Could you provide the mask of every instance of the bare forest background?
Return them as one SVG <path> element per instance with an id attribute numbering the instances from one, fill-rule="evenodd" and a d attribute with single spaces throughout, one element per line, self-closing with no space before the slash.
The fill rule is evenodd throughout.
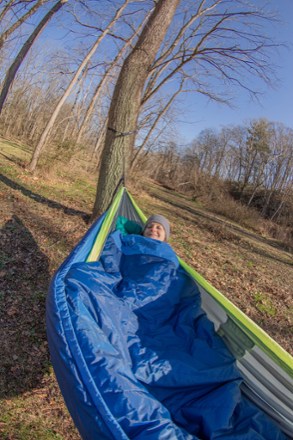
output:
<path id="1" fill-rule="evenodd" d="M 31 172 L 41 176 L 60 172 L 67 168 L 99 176 L 101 161 L 114 152 L 108 168 L 116 171 L 99 180 L 100 187 L 105 186 L 110 196 L 121 177 L 143 185 L 144 178 L 152 179 L 203 204 L 215 212 L 282 241 L 289 247 L 293 245 L 293 200 L 292 177 L 293 151 L 293 129 L 279 122 L 260 119 L 247 121 L 242 125 L 205 129 L 187 145 L 183 145 L 176 131 L 176 122 L 181 113 L 180 106 L 188 92 L 196 98 L 199 93 L 226 106 L 240 87 L 249 94 L 257 96 L 250 78 L 255 77 L 269 85 L 275 80 L 269 54 L 278 47 L 278 42 L 270 41 L 267 23 L 277 19 L 274 14 L 261 6 L 249 5 L 246 1 L 228 0 L 174 1 L 139 1 L 5 0 L 0 3 L 0 61 L 1 83 L 0 108 L 0 135 L 4 138 L 20 142 L 31 152 L 31 162 L 21 164 Z M 174 13 L 168 17 L 160 36 L 149 31 L 156 18 L 160 19 L 164 4 L 173 7 Z M 125 72 L 124 77 L 137 83 L 141 81 L 136 97 L 130 96 L 134 86 L 129 83 L 127 88 L 121 72 Z M 144 60 L 135 58 L 148 43 L 153 49 Z M 112 180 L 110 187 L 104 180 Z M 154 48 L 156 38 L 158 47 Z"/>

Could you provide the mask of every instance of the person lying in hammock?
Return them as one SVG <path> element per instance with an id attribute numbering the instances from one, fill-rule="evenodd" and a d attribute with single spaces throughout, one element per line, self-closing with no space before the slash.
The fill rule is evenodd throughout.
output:
<path id="1" fill-rule="evenodd" d="M 100 417 L 98 424 L 104 429 L 103 435 L 89 434 L 83 438 L 152 440 L 285 440 L 285 436 L 269 417 L 246 398 L 241 389 L 242 378 L 234 358 L 201 307 L 201 296 L 197 284 L 180 265 L 177 255 L 167 242 L 170 235 L 170 225 L 167 219 L 161 215 L 156 214 L 149 217 L 143 228 L 126 218 L 118 218 L 116 230 L 109 235 L 99 261 L 75 263 L 65 276 L 65 288 L 71 322 L 74 330 L 71 334 L 75 339 L 83 360 L 80 364 L 80 376 L 86 372 L 87 395 L 82 394 L 87 412 L 93 407 L 93 421 Z M 107 427 L 110 419 L 112 423 L 112 434 Z"/>
<path id="2" fill-rule="evenodd" d="M 166 217 L 160 214 L 151 214 L 146 221 L 143 227 L 135 221 L 127 219 L 127 218 L 120 215 L 116 221 L 116 225 L 115 229 L 119 236 L 120 232 L 124 237 L 128 235 L 135 235 L 142 236 L 164 242 L 168 242 L 170 235 L 170 224 Z"/>
<path id="3" fill-rule="evenodd" d="M 151 215 L 147 220 L 144 227 L 142 235 L 146 237 L 155 239 L 161 241 L 168 241 L 170 234 L 170 226 L 169 222 L 164 216 L 157 214 L 153 215 Z"/>

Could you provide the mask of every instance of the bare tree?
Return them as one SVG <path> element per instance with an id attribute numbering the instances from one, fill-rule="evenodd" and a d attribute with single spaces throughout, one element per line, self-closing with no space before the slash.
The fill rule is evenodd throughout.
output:
<path id="1" fill-rule="evenodd" d="M 100 95 L 103 88 L 109 79 L 111 71 L 117 66 L 119 62 L 122 58 L 126 51 L 132 44 L 134 40 L 141 31 L 148 19 L 150 12 L 142 22 L 139 26 L 134 32 L 132 36 L 129 38 L 118 52 L 113 60 L 109 65 L 106 70 L 101 80 L 96 87 L 93 96 L 89 105 L 86 111 L 82 122 L 79 130 L 76 142 L 79 143 L 80 141 L 86 125 L 93 112 L 96 103 Z"/>
<path id="2" fill-rule="evenodd" d="M 165 36 L 179 3 L 179 0 L 158 0 L 154 10 L 142 32 L 135 46 L 124 62 L 117 81 L 110 107 L 109 114 L 109 120 L 104 149 L 101 158 L 101 166 L 96 198 L 93 210 L 93 217 L 104 211 L 107 206 L 118 183 L 124 171 L 124 165 L 129 165 L 128 159 L 130 151 L 133 147 L 137 125 L 137 120 L 139 112 L 144 85 L 149 73 L 150 67 L 156 55 Z"/>
<path id="3" fill-rule="evenodd" d="M 251 121 L 250 127 L 248 127 L 248 135 L 245 147 L 245 152 L 242 159 L 243 161 L 243 176 L 240 191 L 241 197 L 249 183 L 253 188 L 252 198 L 248 201 L 250 205 L 256 190 L 263 182 L 263 177 L 264 169 L 267 163 L 268 157 L 270 153 L 270 143 L 271 131 L 269 122 L 263 119 Z"/>
<path id="4" fill-rule="evenodd" d="M 237 1 L 229 0 L 215 0 L 211 1 L 202 0 L 198 2 L 185 1 L 181 6 L 182 22 L 174 21 L 171 33 L 163 38 L 155 56 L 157 57 L 148 67 L 147 76 L 143 74 L 143 79 L 146 83 L 144 93 L 139 104 L 143 104 L 169 83 L 183 77 L 187 78 L 192 90 L 222 102 L 227 101 L 227 92 L 222 85 L 226 84 L 241 86 L 251 93 L 255 93 L 249 82 L 251 75 L 260 77 L 265 81 L 269 82 L 271 73 L 269 59 L 266 53 L 273 45 L 260 29 L 260 21 L 265 18 L 263 12 L 241 0 Z M 102 157 L 103 165 L 100 170 L 107 170 L 109 180 L 113 178 L 113 182 L 107 182 L 106 175 L 102 172 L 99 177 L 99 182 L 94 210 L 94 216 L 108 205 L 102 199 L 109 200 L 108 194 L 116 188 L 114 182 L 119 180 L 118 173 L 123 174 L 122 166 L 117 166 L 117 162 L 128 164 L 129 152 L 133 146 L 136 123 L 139 107 L 136 106 L 136 115 L 132 114 L 135 105 L 129 103 L 128 108 L 121 107 L 125 91 L 118 92 L 123 76 L 121 71 L 114 93 L 109 115 L 109 128 L 106 139 L 105 152 Z M 135 90 L 141 90 L 141 81 L 137 76 L 136 81 Z M 119 122 L 118 110 L 120 104 L 119 112 L 129 116 L 128 122 L 123 116 Z M 125 61 L 125 70 L 124 74 L 130 68 L 127 64 L 131 58 Z M 212 88 L 215 82 L 222 87 Z M 116 151 L 120 151 L 120 155 L 115 159 Z M 133 99 L 133 94 L 129 93 L 128 98 Z M 161 2 L 157 2 L 156 7 L 157 11 Z M 122 134 L 131 132 L 127 137 Z M 130 57 L 135 57 L 133 51 Z M 113 123 L 111 118 L 113 112 Z M 222 89 L 223 93 L 218 92 Z"/>
<path id="5" fill-rule="evenodd" d="M 106 28 L 102 32 L 92 46 L 86 55 L 83 59 L 62 96 L 53 112 L 43 133 L 34 151 L 29 167 L 28 167 L 30 171 L 34 171 L 36 167 L 41 153 L 45 145 L 56 120 L 61 109 L 64 103 L 70 94 L 72 90 L 79 78 L 83 70 L 90 60 L 96 51 L 101 42 L 109 32 L 111 28 L 117 21 L 128 4 L 130 0 L 125 0 L 121 7 L 117 10 L 114 17 Z"/>
<path id="6" fill-rule="evenodd" d="M 265 12 L 241 0 L 216 0 L 209 2 L 204 0 L 197 2 L 184 2 L 181 9 L 184 8 L 184 19 L 177 32 L 173 32 L 162 49 L 152 67 L 152 71 L 147 84 L 143 102 L 147 100 L 160 89 L 169 83 L 169 81 L 184 75 L 189 79 L 189 83 L 193 90 L 220 102 L 227 102 L 230 93 L 227 86 L 243 87 L 252 94 L 256 94 L 256 90 L 251 87 L 250 75 L 257 75 L 269 84 L 272 73 L 268 53 L 274 45 L 261 29 L 261 21 L 268 18 L 273 20 L 273 15 Z"/>
<path id="7" fill-rule="evenodd" d="M 142 152 L 146 146 L 150 138 L 157 126 L 160 121 L 168 111 L 172 104 L 176 98 L 181 92 L 183 87 L 184 81 L 182 81 L 178 88 L 171 96 L 167 101 L 167 102 L 162 105 L 160 109 L 156 109 L 156 114 L 144 138 L 140 144 L 135 148 L 134 153 L 131 158 L 131 164 L 130 169 L 133 170 L 137 162 L 139 156 Z"/>
<path id="8" fill-rule="evenodd" d="M 38 0 L 30 9 L 21 16 L 8 28 L 1 33 L 0 38 L 0 51 L 8 37 L 14 33 L 17 28 L 18 28 L 30 17 L 45 3 L 45 0 Z M 8 12 L 12 12 L 14 16 L 18 16 L 13 9 L 15 6 L 24 5 L 30 3 L 34 3 L 34 0 L 30 1 L 19 1 L 11 0 L 5 4 L 0 14 L 0 21 L 2 21 Z"/>
<path id="9" fill-rule="evenodd" d="M 1 92 L 0 97 L 0 115 L 2 110 L 10 88 L 14 80 L 18 70 L 31 47 L 36 39 L 40 34 L 54 14 L 57 13 L 68 0 L 59 0 L 48 12 L 39 23 L 24 44 L 21 49 L 16 56 L 13 62 L 9 68 L 7 72 L 3 83 Z"/>
<path id="10" fill-rule="evenodd" d="M 264 171 L 265 175 L 264 183 L 265 195 L 263 204 L 262 215 L 267 216 L 271 210 L 273 216 L 275 211 L 270 208 L 270 203 L 274 194 L 286 191 L 286 187 L 290 185 L 290 181 L 292 177 L 293 157 L 293 130 L 286 127 L 282 124 L 274 124 L 273 131 L 271 138 L 271 154 Z"/>

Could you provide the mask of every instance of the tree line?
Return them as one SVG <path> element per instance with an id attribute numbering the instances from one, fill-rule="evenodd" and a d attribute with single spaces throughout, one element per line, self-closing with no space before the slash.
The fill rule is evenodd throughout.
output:
<path id="1" fill-rule="evenodd" d="M 274 14 L 263 5 L 249 5 L 243 0 L 174 0 L 140 1 L 126 0 L 85 2 L 81 0 L 3 0 L 0 6 L 0 67 L 2 74 L 0 101 L 0 129 L 3 136 L 21 139 L 33 147 L 32 158 L 27 167 L 33 172 L 48 149 L 55 149 L 55 155 L 69 157 L 82 150 L 99 168 L 97 196 L 93 216 L 104 210 L 122 175 L 147 166 L 156 156 L 163 162 L 160 172 L 168 173 L 171 180 L 181 173 L 190 176 L 187 182 L 179 181 L 180 186 L 187 188 L 204 176 L 236 183 L 235 193 L 244 202 L 249 186 L 251 193 L 247 205 L 255 204 L 260 187 L 264 190 L 263 214 L 267 216 L 273 193 L 287 194 L 290 185 L 289 168 L 292 164 L 292 136 L 286 127 L 261 120 L 253 122 L 250 127 L 225 128 L 219 133 L 208 130 L 202 133 L 183 154 L 178 152 L 168 137 L 178 111 L 178 99 L 188 93 L 204 95 L 223 104 L 229 100 L 232 92 L 241 87 L 253 96 L 259 91 L 252 89 L 252 78 L 257 77 L 268 85 L 273 78 L 269 55 L 277 46 L 266 30 L 266 21 L 275 19 Z M 60 34 L 58 47 L 49 48 L 55 33 Z M 176 160 L 176 171 L 169 163 Z M 159 152 L 153 151 L 161 145 Z"/>
<path id="2" fill-rule="evenodd" d="M 260 118 L 240 126 L 226 126 L 219 130 L 210 128 L 204 130 L 185 148 L 180 147 L 173 141 L 168 141 L 161 145 L 160 151 L 145 153 L 141 158 L 136 170 L 144 169 L 144 174 L 165 184 L 172 188 L 188 194 L 195 199 L 214 195 L 216 198 L 221 190 L 246 206 L 256 208 L 263 217 L 283 224 L 292 227 L 293 198 L 292 176 L 293 162 L 293 129 L 288 127 L 281 123 L 273 122 Z"/>

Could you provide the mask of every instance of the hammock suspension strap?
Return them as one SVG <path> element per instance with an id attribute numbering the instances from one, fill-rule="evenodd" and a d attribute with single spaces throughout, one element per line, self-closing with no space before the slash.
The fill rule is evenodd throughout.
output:
<path id="1" fill-rule="evenodd" d="M 109 130 L 115 133 L 116 137 L 122 137 L 134 134 L 138 133 L 137 132 L 137 130 L 130 131 L 126 132 L 121 132 L 113 128 L 108 126 L 108 130 Z"/>

